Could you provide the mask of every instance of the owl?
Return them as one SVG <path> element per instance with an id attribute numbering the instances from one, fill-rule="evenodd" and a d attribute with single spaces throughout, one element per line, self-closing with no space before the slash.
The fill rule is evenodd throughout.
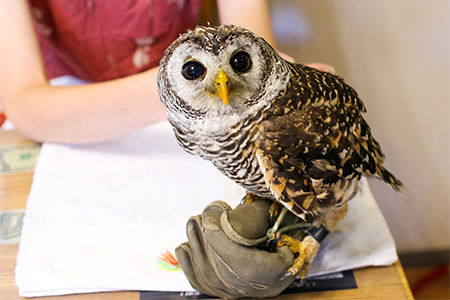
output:
<path id="1" fill-rule="evenodd" d="M 402 189 L 402 183 L 383 167 L 384 156 L 377 141 L 372 137 L 370 128 L 362 115 L 366 110 L 357 93 L 338 76 L 299 64 L 295 64 L 282 59 L 264 39 L 243 28 L 229 25 L 215 27 L 199 27 L 181 36 L 168 47 L 161 62 L 157 81 L 160 98 L 165 107 L 179 145 L 186 151 L 210 161 L 224 174 L 246 189 L 249 201 L 260 198 L 272 200 L 302 219 L 312 218 L 314 227 L 332 230 L 347 212 L 347 202 L 358 192 L 358 182 L 365 173 L 387 182 L 396 190 Z M 302 277 L 306 277 L 308 267 L 320 247 L 318 241 L 309 235 L 300 242 L 284 234 L 277 245 L 288 245 L 298 256 L 287 275 L 298 274 Z"/>

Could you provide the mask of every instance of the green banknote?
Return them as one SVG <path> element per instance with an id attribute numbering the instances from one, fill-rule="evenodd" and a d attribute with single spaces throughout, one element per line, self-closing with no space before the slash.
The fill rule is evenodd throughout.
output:
<path id="1" fill-rule="evenodd" d="M 20 145 L 1 147 L 0 150 L 0 173 L 11 172 L 24 172 L 33 171 L 35 167 L 40 151 L 40 145 L 34 144 L 28 145 Z"/>

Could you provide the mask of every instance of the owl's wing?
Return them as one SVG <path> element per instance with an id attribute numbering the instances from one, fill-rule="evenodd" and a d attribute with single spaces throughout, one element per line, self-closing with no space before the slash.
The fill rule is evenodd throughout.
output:
<path id="1" fill-rule="evenodd" d="M 316 106 L 305 106 L 298 110 L 294 110 L 286 114 L 266 119 L 260 125 L 261 134 L 257 141 L 257 157 L 264 174 L 266 183 L 276 198 L 296 214 L 320 212 L 320 208 L 337 204 L 337 200 L 329 186 L 342 186 L 347 182 L 360 179 L 362 173 L 367 173 L 375 175 L 387 172 L 382 166 L 384 157 L 378 144 L 371 136 L 370 129 L 357 108 L 347 105 L 334 106 L 330 105 Z"/>

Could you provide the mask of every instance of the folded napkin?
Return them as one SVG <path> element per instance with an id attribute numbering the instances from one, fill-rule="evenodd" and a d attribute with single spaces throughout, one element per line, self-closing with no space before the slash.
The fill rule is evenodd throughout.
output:
<path id="1" fill-rule="evenodd" d="M 16 281 L 20 295 L 25 297 L 122 290 L 193 291 L 182 271 L 168 271 L 157 267 L 157 257 L 167 249 L 172 250 L 186 239 L 185 226 L 189 216 L 200 214 L 205 206 L 214 200 L 222 200 L 234 207 L 246 193 L 214 168 L 210 163 L 186 153 L 177 145 L 170 125 L 165 121 L 115 140 L 83 145 L 66 145 L 46 143 L 42 147 L 26 209 L 16 270 Z M 319 253 L 310 269 L 311 276 L 371 265 L 389 265 L 397 260 L 394 241 L 370 191 L 367 181 L 362 180 L 362 192 L 351 201 L 348 215 L 325 240 Z"/>

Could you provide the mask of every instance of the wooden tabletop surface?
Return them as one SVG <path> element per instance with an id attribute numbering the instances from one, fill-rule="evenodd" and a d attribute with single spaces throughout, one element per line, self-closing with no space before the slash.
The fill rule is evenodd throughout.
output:
<path id="1" fill-rule="evenodd" d="M 358 288 L 354 289 L 320 292 L 314 292 L 298 294 L 280 295 L 274 299 L 397 299 L 413 299 L 413 297 L 400 262 L 396 262 L 394 265 L 387 267 L 371 267 L 355 270 L 354 275 Z M 0 211 L 8 210 L 21 209 L 25 208 L 27 199 L 33 178 L 33 172 L 8 172 L 0 173 Z M 8 300 L 25 299 L 19 296 L 18 289 L 14 281 L 14 272 L 18 250 L 18 244 L 9 244 L 7 245 L 0 245 L 0 299 Z M 47 298 L 54 300 L 107 300 L 139 300 L 139 292 L 110 292 L 108 293 L 99 293 L 59 296 Z M 33 144 L 15 131 L 0 131 L 0 148 Z"/>

